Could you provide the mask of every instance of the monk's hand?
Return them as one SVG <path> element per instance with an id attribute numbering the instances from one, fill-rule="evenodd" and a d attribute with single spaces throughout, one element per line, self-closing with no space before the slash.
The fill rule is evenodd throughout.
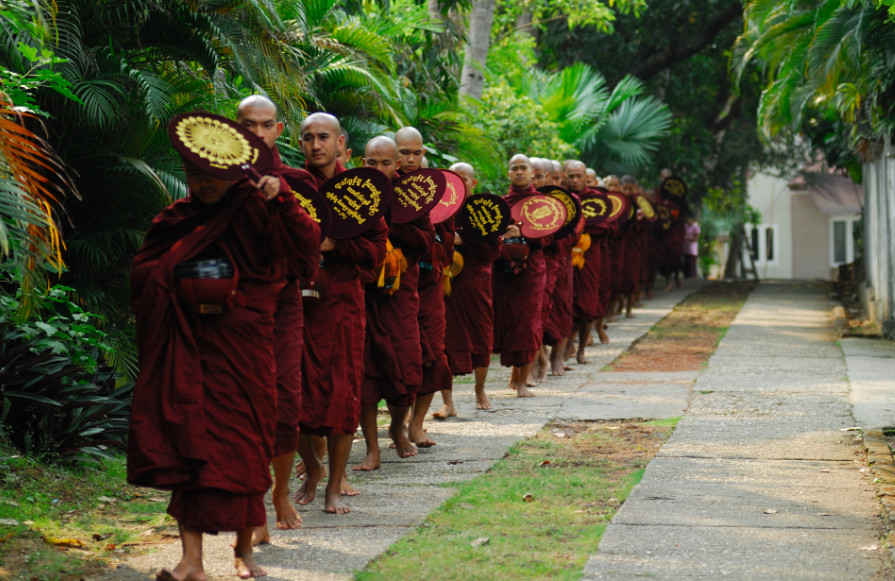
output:
<path id="1" fill-rule="evenodd" d="M 321 251 L 332 251 L 335 247 L 335 240 L 327 236 L 321 241 L 320 248 Z"/>
<path id="2" fill-rule="evenodd" d="M 505 237 L 510 238 L 521 237 L 521 232 L 518 226 L 514 225 L 510 225 L 507 229 L 504 235 Z"/>
<path id="3" fill-rule="evenodd" d="M 280 178 L 273 176 L 265 175 L 253 185 L 264 195 L 267 200 L 271 200 L 280 194 Z"/>
<path id="4" fill-rule="evenodd" d="M 461 245 L 463 241 L 459 233 L 455 231 L 454 236 L 454 244 L 457 245 Z"/>

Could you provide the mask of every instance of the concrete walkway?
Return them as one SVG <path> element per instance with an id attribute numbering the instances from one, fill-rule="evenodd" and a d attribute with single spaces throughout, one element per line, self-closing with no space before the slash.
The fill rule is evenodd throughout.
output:
<path id="1" fill-rule="evenodd" d="M 878 545 L 882 530 L 878 499 L 862 458 L 858 427 L 895 425 L 895 346 L 889 343 L 845 339 L 839 347 L 829 316 L 831 303 L 823 287 L 812 283 L 762 283 L 748 301 L 704 371 L 674 373 L 619 373 L 600 371 L 701 284 L 690 280 L 682 291 L 659 295 L 632 319 L 624 319 L 610 329 L 611 345 L 590 348 L 590 363 L 534 389 L 535 398 L 519 399 L 506 387 L 508 372 L 493 364 L 488 389 L 495 409 L 476 412 L 469 378 L 454 385 L 460 419 L 428 423 L 429 435 L 439 444 L 410 459 L 400 461 L 392 450 L 384 450 L 382 470 L 350 477 L 363 494 L 347 501 L 353 512 L 344 516 L 325 515 L 320 498 L 301 510 L 305 525 L 297 531 L 273 531 L 272 544 L 258 549 L 257 558 L 273 580 L 346 580 L 423 521 L 426 515 L 454 493 L 451 483 L 467 480 L 487 470 L 516 441 L 531 436 L 552 419 L 581 420 L 682 417 L 681 422 L 614 519 L 584 570 L 586 579 L 793 579 L 890 579 L 885 550 Z M 174 566 L 179 556 L 179 543 L 121 563 L 102 580 L 144 580 L 161 565 Z M 234 579 L 229 545 L 233 534 L 206 537 L 206 565 L 211 581 Z M 356 442 L 351 461 L 363 458 L 363 442 Z"/>
<path id="2" fill-rule="evenodd" d="M 339 516 L 323 514 L 322 485 L 311 505 L 299 508 L 304 524 L 298 531 L 272 531 L 272 543 L 257 549 L 257 561 L 268 571 L 270 581 L 322 581 L 347 580 L 401 537 L 420 525 L 429 513 L 456 492 L 450 484 L 470 479 L 488 470 L 513 443 L 536 434 L 547 423 L 555 418 L 576 419 L 664 418 L 682 416 L 697 372 L 662 374 L 605 373 L 600 371 L 673 309 L 677 303 L 704 283 L 687 280 L 683 289 L 668 293 L 660 293 L 631 319 L 623 318 L 609 329 L 611 343 L 588 349 L 589 366 L 574 365 L 574 370 L 533 389 L 534 398 L 519 398 L 507 387 L 509 372 L 493 361 L 487 389 L 494 408 L 490 411 L 476 411 L 471 378 L 460 378 L 454 385 L 454 399 L 461 417 L 442 422 L 427 421 L 428 434 L 439 444 L 403 461 L 388 446 L 385 430 L 380 430 L 380 444 L 383 449 L 382 470 L 349 474 L 350 481 L 362 494 L 346 500 L 353 512 Z M 180 555 L 180 543 L 170 543 L 151 554 L 134 557 L 115 565 L 102 581 L 144 581 L 162 566 L 174 567 Z M 210 581 L 235 579 L 232 561 L 232 534 L 205 537 L 205 565 Z M 364 459 L 363 440 L 354 442 L 352 465 Z M 268 500 L 268 521 L 275 517 Z M 433 409 L 440 407 L 440 396 L 436 396 Z"/>
<path id="3" fill-rule="evenodd" d="M 895 404 L 895 360 L 885 357 L 886 347 L 847 344 L 848 365 L 830 323 L 830 301 L 823 287 L 809 283 L 762 283 L 749 299 L 698 380 L 687 413 L 608 528 L 598 549 L 585 568 L 585 579 L 768 579 L 891 579 L 887 555 L 878 543 L 883 533 L 875 487 L 861 461 L 860 433 L 848 430 L 856 424 L 855 414 L 873 424 L 893 425 Z"/>

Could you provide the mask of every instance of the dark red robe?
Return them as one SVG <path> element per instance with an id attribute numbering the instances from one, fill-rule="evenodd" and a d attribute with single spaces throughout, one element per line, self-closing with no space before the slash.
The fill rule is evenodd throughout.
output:
<path id="1" fill-rule="evenodd" d="M 387 294 L 373 282 L 365 286 L 367 326 L 365 349 L 365 374 L 362 392 L 362 406 L 374 406 L 383 398 L 392 406 L 411 406 L 423 382 L 422 353 L 419 327 L 417 318 L 420 306 L 418 290 L 420 257 L 429 254 L 435 238 L 435 230 L 427 216 L 423 216 L 409 223 L 390 225 L 388 237 L 394 247 L 401 249 L 409 266 L 401 276 L 399 288 L 392 294 Z"/>
<path id="2" fill-rule="evenodd" d="M 480 242 L 465 241 L 453 251 L 462 255 L 464 264 L 462 271 L 451 280 L 451 295 L 445 298 L 446 324 L 445 347 L 450 369 L 453 375 L 470 374 L 476 368 L 489 366 L 493 342 L 492 264 L 500 255 L 500 239 L 496 237 L 492 241 Z"/>
<path id="3" fill-rule="evenodd" d="M 541 317 L 541 312 L 546 281 L 546 266 L 542 249 L 542 240 L 528 239 L 530 251 L 526 266 L 519 274 L 506 273 L 503 268 L 495 267 L 492 274 L 492 289 L 494 316 L 494 343 L 493 352 L 500 353 L 501 365 L 506 366 L 522 366 L 532 362 L 541 346 L 543 332 Z M 531 186 L 525 190 L 513 187 L 504 199 L 512 206 L 539 192 Z"/>
<path id="4" fill-rule="evenodd" d="M 240 179 L 217 204 L 206 205 L 192 198 L 178 201 L 154 219 L 143 245 L 134 258 L 131 273 L 132 298 L 136 321 L 140 369 L 133 397 L 128 453 L 128 481 L 134 484 L 174 490 L 168 512 L 188 529 L 211 533 L 262 525 L 265 520 L 263 495 L 271 483 L 269 464 L 273 454 L 277 414 L 274 354 L 274 314 L 278 294 L 285 285 L 285 262 L 301 259 L 308 243 L 308 231 L 303 228 L 306 217 L 292 196 L 281 195 L 269 202 L 256 190 Z M 198 316 L 186 311 L 180 302 L 173 276 L 174 266 L 188 259 L 227 257 L 238 275 L 237 295 L 222 314 Z"/>
<path id="5" fill-rule="evenodd" d="M 590 247 L 584 252 L 584 263 L 583 268 L 574 268 L 574 317 L 577 322 L 585 324 L 601 316 L 600 305 L 601 274 L 603 266 L 603 254 L 605 247 L 602 241 L 607 228 L 602 224 L 585 224 L 584 233 L 589 235 L 591 239 Z M 599 196 L 598 192 L 586 188 L 580 195 L 582 201 Z"/>
<path id="6" fill-rule="evenodd" d="M 377 267 L 385 256 L 388 230 L 384 219 L 380 219 L 374 226 L 355 238 L 337 241 L 334 250 L 324 253 L 322 266 L 318 274 L 318 286 L 322 296 L 318 301 L 305 303 L 305 348 L 303 352 L 302 397 L 300 428 L 303 432 L 320 435 L 331 433 L 353 434 L 359 424 L 361 401 L 361 387 L 364 371 L 364 350 L 366 319 L 363 285 L 375 278 Z M 327 180 L 311 169 L 319 189 Z M 337 163 L 336 174 L 343 172 L 344 168 Z"/>
<path id="7" fill-rule="evenodd" d="M 277 376 L 277 421 L 274 456 L 277 457 L 297 450 L 299 420 L 301 405 L 301 375 L 304 321 L 300 289 L 298 281 L 299 277 L 310 278 L 315 274 L 320 260 L 319 245 L 320 229 L 318 224 L 308 216 L 303 227 L 312 242 L 300 258 L 287 264 L 286 285 L 278 296 L 275 317 L 275 353 Z M 284 165 L 275 146 L 272 150 L 273 164 L 265 173 L 299 180 L 316 189 L 316 182 L 309 172 Z M 281 191 L 290 191 L 287 183 L 281 179 Z"/>
<path id="8" fill-rule="evenodd" d="M 445 350 L 445 337 L 446 329 L 443 275 L 444 264 L 449 264 L 452 258 L 454 242 L 454 226 L 453 217 L 435 226 L 436 239 L 431 251 L 428 262 L 421 261 L 419 287 L 420 307 L 418 317 L 423 356 L 423 382 L 418 394 L 425 395 L 452 388 L 452 376 Z"/>
<path id="9" fill-rule="evenodd" d="M 574 322 L 573 312 L 574 284 L 574 278 L 571 252 L 579 237 L 577 233 L 573 232 L 563 238 L 555 241 L 551 246 L 554 254 L 552 267 L 554 271 L 552 286 L 550 279 L 550 253 L 545 248 L 545 256 L 548 265 L 547 290 L 545 301 L 545 308 L 546 316 L 542 315 L 544 327 L 544 344 L 552 346 L 562 339 L 570 335 Z"/>
<path id="10" fill-rule="evenodd" d="M 597 310 L 597 318 L 605 317 L 608 313 L 609 306 L 613 292 L 613 272 L 612 270 L 614 262 L 613 253 L 615 250 L 615 243 L 614 236 L 617 229 L 617 224 L 611 223 L 607 225 L 605 223 L 595 238 L 592 238 L 592 243 L 597 243 L 601 245 L 601 267 L 600 276 L 599 299 Z"/>
<path id="11" fill-rule="evenodd" d="M 636 215 L 627 222 L 624 259 L 621 294 L 633 294 L 638 292 L 640 280 L 641 258 L 643 247 L 643 241 L 642 234 L 649 223 L 644 219 L 638 219 Z"/>

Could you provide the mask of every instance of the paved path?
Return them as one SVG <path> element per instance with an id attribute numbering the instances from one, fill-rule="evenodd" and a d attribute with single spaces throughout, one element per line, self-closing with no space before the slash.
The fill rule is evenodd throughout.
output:
<path id="1" fill-rule="evenodd" d="M 883 422 L 893 425 L 895 362 L 866 344 L 846 348 L 856 356 L 846 363 L 830 322 L 830 301 L 822 287 L 808 283 L 762 283 L 751 296 L 697 382 L 687 413 L 609 526 L 598 549 L 585 568 L 585 579 L 769 579 L 890 579 L 886 554 L 877 544 L 882 533 L 874 484 L 863 473 L 858 436 L 848 429 L 856 424 L 851 405 L 872 423 Z M 859 383 L 852 391 L 849 376 Z"/>
<path id="2" fill-rule="evenodd" d="M 268 572 L 270 581 L 302 580 L 307 581 L 347 580 L 397 540 L 423 522 L 426 516 L 455 492 L 450 483 L 468 480 L 486 471 L 496 461 L 502 458 L 511 444 L 535 434 L 553 418 L 584 419 L 661 418 L 682 416 L 696 372 L 664 374 L 605 373 L 600 371 L 667 314 L 683 298 L 703 283 L 688 281 L 683 290 L 659 294 L 631 319 L 623 319 L 609 329 L 611 344 L 588 349 L 589 366 L 577 366 L 563 378 L 550 378 L 546 384 L 532 389 L 536 397 L 519 399 L 507 387 L 509 372 L 493 362 L 487 388 L 495 409 L 489 412 L 476 411 L 471 378 L 455 383 L 455 401 L 461 417 L 443 422 L 427 421 L 429 436 L 439 444 L 403 461 L 390 449 L 384 430 L 380 430 L 380 444 L 383 448 L 383 467 L 376 472 L 350 475 L 351 481 L 363 494 L 347 500 L 353 511 L 344 517 L 323 514 L 322 493 L 310 506 L 299 509 L 305 524 L 297 531 L 272 531 L 272 543 L 257 550 L 257 560 Z M 171 543 L 152 554 L 126 560 L 100 579 L 107 581 L 145 580 L 161 566 L 173 566 L 180 557 L 179 543 Z M 205 536 L 205 568 L 211 581 L 234 579 L 230 533 L 215 537 Z M 363 459 L 364 443 L 359 440 L 352 451 L 352 464 Z M 440 397 L 436 396 L 433 408 L 440 406 Z M 269 521 L 274 517 L 268 501 Z"/>

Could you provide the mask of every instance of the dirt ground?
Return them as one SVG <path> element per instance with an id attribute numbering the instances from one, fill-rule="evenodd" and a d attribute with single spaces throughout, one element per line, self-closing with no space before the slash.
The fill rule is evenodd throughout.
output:
<path id="1" fill-rule="evenodd" d="M 656 371 L 669 372 L 701 369 L 714 351 L 718 343 L 756 285 L 754 281 L 713 282 L 687 298 L 609 367 L 614 372 L 651 372 Z"/>

